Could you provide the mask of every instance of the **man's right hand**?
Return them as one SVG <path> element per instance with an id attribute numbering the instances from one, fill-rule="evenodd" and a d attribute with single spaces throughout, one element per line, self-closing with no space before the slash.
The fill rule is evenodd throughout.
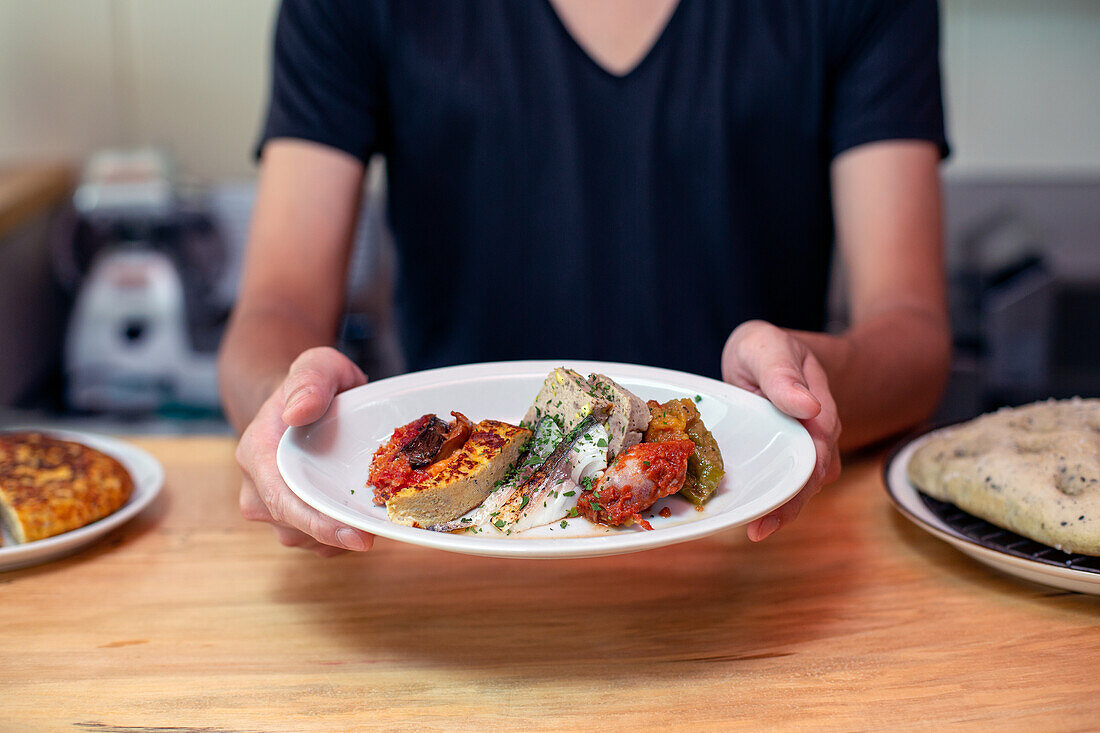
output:
<path id="1" fill-rule="evenodd" d="M 305 425 L 322 418 L 336 393 L 367 383 L 367 377 L 354 363 L 334 348 L 320 347 L 306 350 L 293 362 L 283 383 L 270 395 L 242 435 L 235 455 L 243 473 L 240 501 L 241 512 L 246 519 L 271 523 L 278 539 L 283 545 L 308 549 L 323 557 L 335 555 L 345 550 L 367 551 L 373 545 L 373 536 L 327 517 L 306 504 L 293 493 L 283 480 L 276 464 L 276 448 L 287 427 Z"/>

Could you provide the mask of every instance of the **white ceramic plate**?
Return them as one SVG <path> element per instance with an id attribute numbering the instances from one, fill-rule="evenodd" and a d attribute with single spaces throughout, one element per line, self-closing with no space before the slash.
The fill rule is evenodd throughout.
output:
<path id="1" fill-rule="evenodd" d="M 977 560 L 993 568 L 1030 581 L 1058 588 L 1084 593 L 1100 595 L 1100 572 L 1076 569 L 1013 554 L 975 541 L 947 523 L 928 507 L 915 487 L 907 480 L 906 467 L 914 452 L 931 435 L 923 435 L 899 448 L 885 466 L 884 473 L 887 491 L 899 511 L 918 526 Z M 1046 557 L 1071 557 L 1052 548 Z"/>
<path id="2" fill-rule="evenodd" d="M 276 461 L 287 484 L 306 504 L 348 525 L 395 540 L 466 554 L 522 558 L 571 558 L 627 553 L 695 539 L 754 520 L 784 503 L 799 491 L 815 465 L 815 449 L 806 429 L 760 397 L 718 381 L 674 371 L 614 363 L 573 361 L 563 364 L 583 374 L 603 373 L 644 399 L 699 398 L 698 409 L 722 449 L 726 473 L 715 495 L 701 512 L 677 496 L 665 498 L 644 514 L 654 529 L 600 527 L 578 518 L 511 536 L 438 533 L 389 522 L 384 508 L 372 504 L 372 489 L 366 486 L 371 456 L 397 427 L 430 412 L 445 416 L 456 409 L 475 421 L 489 418 L 519 423 L 549 372 L 563 362 L 525 361 L 480 364 L 431 370 L 378 381 L 338 395 L 324 418 L 309 426 L 287 430 L 280 443 Z M 657 512 L 667 505 L 672 516 L 662 518 Z"/>
<path id="3" fill-rule="evenodd" d="M 159 493 L 164 483 L 164 470 L 160 463 L 146 451 L 117 439 L 99 435 L 73 431 L 27 427 L 10 429 L 41 432 L 58 439 L 81 443 L 116 458 L 131 474 L 134 486 L 131 496 L 119 510 L 86 526 L 48 538 L 19 545 L 9 545 L 10 538 L 5 538 L 5 545 L 0 548 L 0 572 L 43 563 L 80 550 L 134 517 L 152 502 Z"/>

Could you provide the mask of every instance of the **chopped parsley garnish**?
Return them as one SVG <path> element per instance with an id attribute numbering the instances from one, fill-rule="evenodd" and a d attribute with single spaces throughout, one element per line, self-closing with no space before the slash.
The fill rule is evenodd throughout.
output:
<path id="1" fill-rule="evenodd" d="M 499 528 L 504 528 L 505 524 L 504 520 L 500 519 L 498 519 L 493 522 L 495 526 Z"/>
<path id="2" fill-rule="evenodd" d="M 520 508 L 521 509 L 526 506 L 529 502 L 530 500 L 528 496 L 523 496 L 521 501 Z"/>
<path id="3" fill-rule="evenodd" d="M 564 529 L 565 528 L 568 526 L 568 522 L 567 521 L 563 519 L 560 524 L 560 527 Z"/>
<path id="4" fill-rule="evenodd" d="M 603 448 L 603 447 L 607 447 L 607 441 L 602 438 L 597 441 L 597 446 Z"/>
<path id="5" fill-rule="evenodd" d="M 695 395 L 694 400 L 697 403 L 701 402 L 702 398 L 701 395 L 697 395 L 699 394 Z"/>
<path id="6" fill-rule="evenodd" d="M 569 497 L 575 496 L 576 492 L 574 491 L 567 491 L 569 492 L 564 492 L 564 496 Z"/>

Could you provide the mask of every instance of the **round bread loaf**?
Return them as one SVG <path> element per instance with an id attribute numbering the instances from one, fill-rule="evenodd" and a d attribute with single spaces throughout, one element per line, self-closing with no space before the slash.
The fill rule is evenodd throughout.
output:
<path id="1" fill-rule="evenodd" d="M 1036 403 L 1017 408 L 1007 408 L 937 432 L 915 451 L 907 467 L 909 481 L 921 491 L 937 499 L 947 501 L 972 514 L 1018 534 L 1068 552 L 1100 556 L 1100 399 L 1076 399 Z"/>

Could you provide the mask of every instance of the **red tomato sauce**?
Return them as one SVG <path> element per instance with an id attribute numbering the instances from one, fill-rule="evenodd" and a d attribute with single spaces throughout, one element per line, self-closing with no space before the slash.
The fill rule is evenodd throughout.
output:
<path id="1" fill-rule="evenodd" d="M 685 479 L 688 458 L 695 450 L 694 444 L 689 440 L 674 440 L 660 443 L 643 443 L 632 446 L 619 455 L 590 490 L 584 492 L 578 500 L 578 511 L 591 521 L 616 527 L 631 519 L 646 529 L 653 529 L 640 513 L 650 507 L 659 499 L 679 491 Z"/>
<path id="2" fill-rule="evenodd" d="M 373 455 L 367 484 L 374 485 L 374 502 L 379 505 L 384 505 L 387 499 L 403 489 L 424 480 L 429 474 L 425 471 L 412 469 L 407 456 L 400 454 L 401 449 L 417 436 L 422 429 L 430 422 L 434 415 L 428 414 L 405 425 L 396 428 L 388 442 L 379 447 Z"/>

